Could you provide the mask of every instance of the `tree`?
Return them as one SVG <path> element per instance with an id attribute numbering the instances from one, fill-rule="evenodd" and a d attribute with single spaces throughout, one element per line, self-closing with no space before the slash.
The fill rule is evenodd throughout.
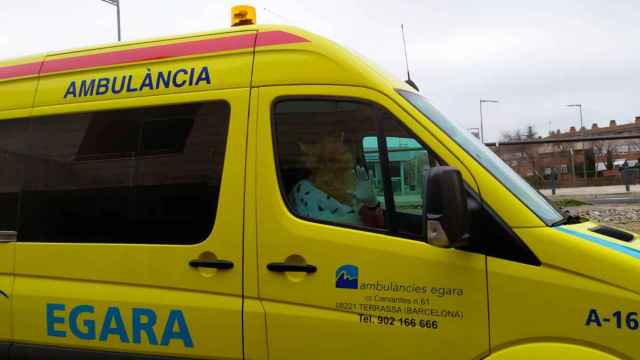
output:
<path id="1" fill-rule="evenodd" d="M 535 130 L 534 126 L 532 125 L 528 125 L 525 130 L 524 138 L 527 140 L 532 140 L 537 138 L 538 137 L 538 133 Z"/>
<path id="2" fill-rule="evenodd" d="M 612 170 L 614 167 L 614 163 L 613 152 L 611 148 L 608 148 L 606 154 L 606 166 L 607 170 Z"/>
<path id="3" fill-rule="evenodd" d="M 588 175 L 593 174 L 593 176 L 596 176 L 596 161 L 595 154 L 593 148 L 589 148 L 584 150 L 584 159 L 586 163 L 585 167 Z"/>
<path id="4" fill-rule="evenodd" d="M 558 157 L 565 159 L 565 163 L 569 172 L 573 175 L 575 175 L 575 165 L 573 161 L 572 162 L 573 158 L 571 154 L 575 147 L 574 143 L 568 142 L 563 143 L 555 143 L 552 145 L 554 150 L 558 154 Z M 574 165 L 572 168 L 572 164 Z"/>
<path id="5" fill-rule="evenodd" d="M 503 131 L 500 136 L 500 142 L 522 141 L 529 140 L 533 140 L 538 138 L 538 134 L 535 129 L 534 125 L 528 125 L 523 129 L 519 129 Z"/>
<path id="6" fill-rule="evenodd" d="M 608 141 L 604 140 L 599 140 L 601 141 L 596 141 L 592 143 L 592 147 L 594 150 L 596 171 L 598 171 L 598 166 L 597 168 L 598 163 L 603 162 L 606 169 L 610 169 L 608 163 L 611 156 L 611 169 L 613 166 L 613 160 L 612 155 L 608 154 L 611 152 L 612 147 Z"/>
<path id="7" fill-rule="evenodd" d="M 524 135 L 523 135 L 521 130 L 519 129 L 515 129 L 517 130 L 507 131 L 503 131 L 500 136 L 500 141 L 503 142 L 521 141 L 524 139 Z"/>

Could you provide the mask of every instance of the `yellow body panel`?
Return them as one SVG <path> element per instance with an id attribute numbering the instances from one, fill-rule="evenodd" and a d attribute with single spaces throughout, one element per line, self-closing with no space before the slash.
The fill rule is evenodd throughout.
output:
<path id="1" fill-rule="evenodd" d="M 15 112 L 21 110 L 26 111 L 23 116 L 28 116 L 28 112 L 33 105 L 38 82 L 38 76 L 30 75 L 7 78 L 0 77 L 0 105 L 0 119 L 7 118 L 13 118 L 22 117 L 21 114 Z M 8 61 L 0 61 L 0 68 L 4 67 L 23 66 L 26 64 L 34 64 L 29 66 L 37 68 L 44 58 L 44 56 L 31 56 L 29 57 L 15 59 Z"/>
<path id="2" fill-rule="evenodd" d="M 228 102 L 231 107 L 230 125 L 217 215 L 212 235 L 204 241 L 195 245 L 24 243 L 16 243 L 14 307 L 14 341 L 25 344 L 41 344 L 137 353 L 166 354 L 207 358 L 242 358 L 242 337 L 241 318 L 242 296 L 242 257 L 243 207 L 245 142 L 247 130 L 246 116 L 249 103 L 249 89 L 196 92 L 187 98 L 183 95 L 172 95 L 143 98 L 126 104 L 130 106 L 146 106 L 220 99 Z M 99 327 L 109 306 L 116 306 L 121 312 L 130 341 L 126 342 L 116 336 L 109 336 L 106 341 L 78 339 L 69 333 L 69 321 L 55 326 L 57 330 L 67 332 L 65 337 L 47 337 L 47 304 L 64 304 L 67 309 L 56 312 L 56 316 L 69 316 L 69 310 L 78 305 L 88 304 L 95 307 L 95 313 L 91 317 Z M 172 341 L 166 346 L 153 345 L 144 336 L 139 344 L 132 343 L 131 310 L 137 307 L 150 308 L 158 315 L 158 327 L 155 331 L 159 342 L 163 324 L 170 310 L 178 309 L 183 312 L 194 346 L 188 347 L 180 341 Z M 227 271 L 196 269 L 189 267 L 189 261 L 197 258 L 205 252 L 210 252 L 219 258 L 234 262 L 235 268 Z M 118 102 L 102 102 L 93 109 L 104 109 L 123 106 Z M 225 329 L 212 339 L 211 328 Z M 67 106 L 71 109 L 85 105 Z"/>
<path id="3" fill-rule="evenodd" d="M 488 357 L 487 360 L 503 360 L 526 359 L 552 359 L 575 360 L 615 360 L 621 358 L 610 354 L 606 353 L 593 348 L 573 344 L 559 343 L 551 341 L 542 341 L 529 344 L 515 346 L 495 353 Z"/>
<path id="4" fill-rule="evenodd" d="M 296 28 L 281 26 L 244 26 L 216 32 L 95 47 L 0 62 L 0 121 L 38 116 L 218 100 L 230 103 L 231 117 L 216 224 L 210 237 L 197 245 L 78 244 L 68 243 L 0 243 L 0 289 L 10 297 L 0 300 L 0 342 L 201 358 L 292 359 L 391 358 L 490 359 L 554 358 L 581 359 L 640 358 L 634 319 L 640 308 L 640 288 L 638 284 L 640 248 L 637 242 L 626 243 L 590 232 L 591 223 L 553 228 L 548 227 L 485 168 L 436 125 L 409 104 L 396 90 L 413 90 L 334 42 Z M 367 100 L 387 109 L 449 165 L 460 170 L 466 183 L 541 261 L 539 266 L 485 256 L 481 253 L 441 248 L 392 236 L 305 221 L 292 215 L 284 204 L 276 174 L 271 123 L 272 103 L 281 96 L 325 96 Z M 160 339 L 173 310 L 179 309 L 186 319 L 194 347 L 174 338 L 165 345 L 153 345 L 145 331 L 137 343 L 108 333 L 104 341 L 48 335 L 47 318 L 54 317 L 53 333 L 70 335 L 70 313 L 81 305 L 92 305 L 94 312 L 81 314 L 82 332 L 95 325 L 98 332 L 111 307 L 118 307 L 130 340 L 136 331 L 132 323 L 135 309 L 152 309 L 157 316 L 156 336 Z M 351 292 L 334 288 L 336 267 L 357 262 L 364 282 L 404 281 L 428 288 L 428 295 L 408 294 L 406 299 L 419 311 L 410 316 L 418 321 L 438 320 L 438 329 L 418 329 L 379 323 L 378 319 L 406 317 L 406 305 L 398 315 L 372 306 L 386 303 L 378 289 Z M 115 64 L 99 64 L 112 53 L 143 50 L 246 36 L 252 39 L 249 45 L 222 47 L 189 55 L 152 57 Z M 265 265 L 292 257 L 319 267 L 314 275 L 268 272 Z M 237 265 L 228 272 L 190 269 L 188 262 L 208 251 Z M 120 92 L 98 90 L 98 80 L 117 78 L 134 84 Z M 186 69 L 167 86 L 159 86 L 159 78 L 182 69 Z M 208 77 L 199 82 L 194 79 L 206 68 Z M 48 304 L 64 305 L 47 314 Z M 151 88 L 143 85 L 149 75 L 155 83 Z M 36 70 L 20 74 L 22 64 Z M 8 69 L 22 75 L 7 78 Z M 81 85 L 88 96 L 79 96 Z"/>
<path id="5" fill-rule="evenodd" d="M 0 243 L 0 291 L 3 291 L 0 294 L 0 319 L 5 319 L 0 322 L 0 342 L 9 342 L 12 340 L 13 336 L 11 317 L 11 305 L 13 294 L 13 284 L 14 280 L 13 275 L 15 244 L 13 243 Z"/>
<path id="6" fill-rule="evenodd" d="M 375 102 L 384 106 L 420 135 L 425 131 L 412 122 L 395 104 L 376 92 L 367 89 L 329 86 L 291 86 L 261 88 L 259 109 L 257 175 L 257 212 L 260 296 L 264 301 L 271 359 L 287 359 L 293 354 L 309 359 L 394 358 L 433 356 L 439 358 L 478 358 L 489 351 L 487 330 L 485 260 L 483 255 L 432 247 L 420 242 L 396 238 L 386 235 L 309 222 L 295 217 L 286 207 L 279 190 L 271 134 L 270 110 L 275 99 L 289 95 L 346 96 Z M 360 281 L 374 283 L 399 282 L 428 287 L 427 293 L 403 293 L 399 295 L 406 303 L 384 310 L 374 310 L 376 305 L 390 305 L 385 298 L 395 296 L 381 289 L 365 290 L 344 290 L 335 288 L 335 272 L 342 264 L 355 264 L 360 270 Z M 274 273 L 266 270 L 267 263 L 284 261 L 292 256 L 318 267 L 318 272 L 310 275 L 291 273 Z M 437 329 L 405 327 L 397 324 L 403 318 L 414 319 L 418 322 L 436 320 L 440 323 Z M 436 295 L 441 288 L 460 288 L 463 295 Z M 443 310 L 447 315 L 433 316 L 424 314 L 431 309 Z M 384 322 L 386 317 L 393 317 L 392 324 L 378 324 L 378 316 Z M 463 337 L 466 347 L 456 347 L 455 343 Z M 393 346 L 377 346 L 393 338 Z M 373 323 L 364 318 L 359 314 L 373 315 Z M 432 139 L 422 136 L 428 146 L 432 145 Z"/>
<path id="7" fill-rule="evenodd" d="M 257 134 L 259 91 L 251 91 L 251 106 L 249 114 L 246 168 L 245 177 L 246 181 L 245 192 L 245 220 L 244 245 L 243 249 L 244 255 L 244 276 L 243 288 L 244 294 L 243 321 L 244 351 L 245 359 L 260 360 L 269 359 L 264 308 L 263 304 L 259 297 L 258 287 L 258 257 L 256 215 L 256 184 Z"/>
<path id="8" fill-rule="evenodd" d="M 239 318 L 241 302 L 239 295 L 210 293 L 214 286 L 208 291 L 183 291 L 160 287 L 137 286 L 132 280 L 125 284 L 112 284 L 99 281 L 79 281 L 56 278 L 44 279 L 35 277 L 19 276 L 16 282 L 16 296 L 14 305 L 16 334 L 15 341 L 24 344 L 47 345 L 121 352 L 208 358 L 215 354 L 215 358 L 241 359 L 240 323 Z M 182 311 L 193 344 L 179 339 L 173 339 L 163 346 L 161 342 L 166 328 L 169 324 L 169 313 L 176 309 Z M 75 307 L 88 304 L 93 307 L 94 311 L 79 318 L 81 332 L 88 332 L 91 326 L 95 326 L 95 340 L 85 340 L 73 335 L 70 327 L 73 321 L 70 314 Z M 147 332 L 137 332 L 132 324 L 133 309 L 149 309 L 158 317 L 150 337 Z M 112 334 L 101 340 L 107 311 L 115 305 L 120 313 L 126 329 L 123 336 Z M 60 319 L 54 326 L 54 331 L 65 335 L 58 338 L 47 336 L 47 304 L 64 304 L 66 308 L 54 311 L 53 316 Z M 211 328 L 218 326 L 227 330 L 215 336 L 215 341 L 211 336 Z M 213 282 L 226 275 L 220 274 L 206 280 Z M 153 335 L 158 344 L 151 344 Z M 137 333 L 140 341 L 134 340 Z M 95 325 L 87 325 L 88 320 Z"/>
<path id="9" fill-rule="evenodd" d="M 640 301 L 640 288 L 637 281 L 638 259 L 576 236 L 569 235 L 558 229 L 550 228 L 518 229 L 518 235 L 526 241 L 543 262 L 542 266 L 536 267 L 492 258 L 488 258 L 489 294 L 490 311 L 492 318 L 492 346 L 499 349 L 508 346 L 512 343 L 525 341 L 536 342 L 540 339 L 551 338 L 559 342 L 575 343 L 587 348 L 597 348 L 613 354 L 622 354 L 627 358 L 640 358 L 640 350 L 636 342 L 637 335 L 631 315 L 628 325 L 627 318 L 629 313 L 637 312 Z M 585 223 L 564 228 L 584 234 L 595 224 Z M 608 242 L 625 244 L 618 241 L 591 233 Z M 619 320 L 613 314 L 620 310 Z"/>
<path id="10" fill-rule="evenodd" d="M 26 109 L 31 108 L 34 101 L 35 92 L 37 84 L 37 79 L 31 78 L 21 79 L 10 81 L 0 82 L 0 96 L 3 100 L 0 106 L 0 114 L 14 110 Z M 15 117 L 10 115 L 8 116 Z"/>

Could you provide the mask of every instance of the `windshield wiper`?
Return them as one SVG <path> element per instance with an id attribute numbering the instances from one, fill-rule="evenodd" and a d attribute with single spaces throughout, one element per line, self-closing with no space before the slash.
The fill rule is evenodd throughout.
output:
<path id="1" fill-rule="evenodd" d="M 577 224 L 587 221 L 588 219 L 580 217 L 579 215 L 572 215 L 570 211 L 569 210 L 565 210 L 562 214 L 563 218 L 560 220 L 551 224 L 552 228 L 553 227 L 564 225 L 568 225 Z"/>

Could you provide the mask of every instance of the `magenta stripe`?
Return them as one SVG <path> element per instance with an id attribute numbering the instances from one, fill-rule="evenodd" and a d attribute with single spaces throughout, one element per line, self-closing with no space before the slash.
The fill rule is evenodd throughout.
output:
<path id="1" fill-rule="evenodd" d="M 310 41 L 304 38 L 287 32 L 281 31 L 271 31 L 267 32 L 259 32 L 258 37 L 256 41 L 256 46 L 260 46 L 279 45 L 285 44 L 305 42 L 309 42 Z"/>
<path id="2" fill-rule="evenodd" d="M 97 54 L 45 61 L 41 74 L 71 70 L 114 65 L 145 61 L 150 61 L 176 57 L 208 53 L 245 49 L 253 47 L 255 34 L 250 34 L 246 35 L 232 36 L 221 38 L 192 41 L 173 44 L 162 45 Z"/>
<path id="3" fill-rule="evenodd" d="M 243 35 L 237 35 L 220 38 L 191 41 L 179 43 L 116 51 L 112 52 L 50 60 L 39 62 L 0 67 L 0 79 L 51 73 L 66 71 L 146 61 L 151 61 L 176 57 L 237 50 L 253 48 L 255 42 L 256 46 L 264 46 L 306 42 L 310 40 L 282 31 L 269 31 L 267 32 L 259 32 L 257 38 L 255 33 Z"/>
<path id="4" fill-rule="evenodd" d="M 37 74 L 42 63 L 43 62 L 34 62 L 36 63 L 31 63 L 1 67 L 0 68 L 0 79 L 4 79 L 9 78 L 27 76 Z"/>

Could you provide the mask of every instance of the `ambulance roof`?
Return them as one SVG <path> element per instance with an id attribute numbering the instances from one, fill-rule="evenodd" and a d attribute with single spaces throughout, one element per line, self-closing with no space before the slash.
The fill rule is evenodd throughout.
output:
<path id="1" fill-rule="evenodd" d="M 254 66 L 247 66 L 246 82 L 229 80 L 216 83 L 219 89 L 258 86 L 306 84 L 321 84 L 363 86 L 385 92 L 398 88 L 412 90 L 406 84 L 388 75 L 353 52 L 325 38 L 295 27 L 275 25 L 250 25 L 209 32 L 108 44 L 69 50 L 57 51 L 32 56 L 0 61 L 0 97 L 13 99 L 9 103 L 0 104 L 0 119 L 13 115 L 20 116 L 21 110 L 42 105 L 60 105 L 56 103 L 41 104 L 34 100 L 34 93 L 53 89 L 54 85 L 68 81 L 69 74 L 112 76 L 117 69 L 123 71 L 134 66 L 145 67 L 158 67 L 170 63 L 176 66 L 182 62 L 196 64 L 203 59 L 215 58 L 218 65 L 209 69 L 216 79 L 243 76 L 236 67 L 227 66 L 228 62 L 238 61 L 239 56 Z M 37 86 L 44 85 L 45 78 L 48 86 Z"/>

